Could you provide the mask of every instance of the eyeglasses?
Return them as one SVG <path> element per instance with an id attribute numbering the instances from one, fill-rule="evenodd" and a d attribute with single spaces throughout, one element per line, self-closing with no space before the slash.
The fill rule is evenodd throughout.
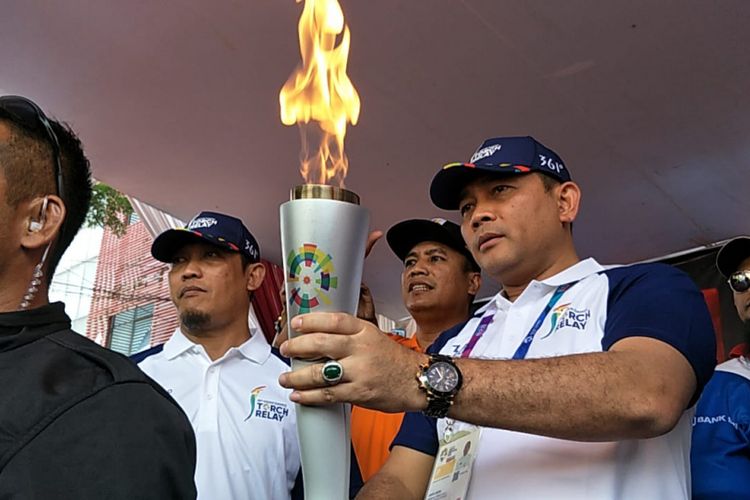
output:
<path id="1" fill-rule="evenodd" d="M 62 171 L 59 140 L 52 127 L 48 119 L 41 109 L 32 101 L 23 96 L 0 96 L 0 110 L 4 111 L 13 121 L 13 122 L 38 136 L 46 137 L 52 149 L 54 174 L 56 183 L 57 193 L 64 200 Z"/>
<path id="2" fill-rule="evenodd" d="M 743 293 L 750 289 L 750 270 L 746 270 L 742 271 L 738 271 L 729 276 L 728 282 L 731 289 L 735 292 L 739 293 Z"/>

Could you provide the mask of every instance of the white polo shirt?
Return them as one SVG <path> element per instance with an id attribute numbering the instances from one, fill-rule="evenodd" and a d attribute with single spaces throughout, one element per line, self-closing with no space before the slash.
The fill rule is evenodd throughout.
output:
<path id="1" fill-rule="evenodd" d="M 178 328 L 162 350 L 140 362 L 139 367 L 167 390 L 183 409 L 192 423 L 196 436 L 197 452 L 196 482 L 199 500 L 259 499 L 288 499 L 300 466 L 300 461 L 294 405 L 289 401 L 290 391 L 278 385 L 278 376 L 290 368 L 273 353 L 263 334 L 253 328 L 251 338 L 239 347 L 230 349 L 223 357 L 212 362 L 202 346 L 189 341 Z"/>
<path id="2" fill-rule="evenodd" d="M 711 320 L 701 293 L 685 274 L 666 265 L 647 264 L 605 269 L 592 259 L 587 259 L 544 281 L 533 281 L 513 303 L 499 294 L 465 324 L 446 332 L 431 346 L 430 351 L 456 357 L 461 356 L 483 317 L 493 315 L 493 321 L 471 351 L 471 358 L 511 359 L 559 286 L 573 283 L 553 306 L 533 338 L 525 358 L 537 358 L 606 351 L 619 340 L 632 336 L 651 337 L 670 344 L 683 354 L 695 370 L 698 386 L 697 397 L 710 376 L 714 365 L 715 341 Z M 468 494 L 468 499 L 596 499 L 641 500 L 686 499 L 690 497 L 689 453 L 692 409 L 685 411 L 677 426 L 665 435 L 650 439 L 609 442 L 581 442 L 558 439 L 493 428 L 483 428 Z M 435 456 L 438 441 L 446 429 L 446 419 L 435 420 L 418 413 L 408 413 L 394 443 Z M 468 425 L 458 421 L 454 427 L 456 431 Z"/>

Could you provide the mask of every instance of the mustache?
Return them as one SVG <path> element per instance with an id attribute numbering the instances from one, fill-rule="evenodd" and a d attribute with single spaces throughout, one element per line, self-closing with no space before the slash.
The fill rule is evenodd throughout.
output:
<path id="1" fill-rule="evenodd" d="M 200 287 L 193 285 L 188 285 L 190 286 L 183 287 L 179 292 L 178 297 L 181 298 L 183 297 L 185 293 L 192 291 L 198 291 L 205 292 L 206 290 Z"/>

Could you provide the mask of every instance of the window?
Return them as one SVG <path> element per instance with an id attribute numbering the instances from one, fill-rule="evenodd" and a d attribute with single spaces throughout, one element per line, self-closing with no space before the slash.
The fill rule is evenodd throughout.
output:
<path id="1" fill-rule="evenodd" d="M 111 318 L 110 326 L 109 343 L 108 347 L 112 350 L 126 355 L 130 355 L 139 352 L 148 348 L 150 343 L 154 304 L 146 304 L 117 314 Z"/>
<path id="2" fill-rule="evenodd" d="M 129 219 L 128 220 L 128 225 L 131 225 L 137 223 L 140 219 L 140 218 L 136 212 L 134 210 L 130 215 Z"/>

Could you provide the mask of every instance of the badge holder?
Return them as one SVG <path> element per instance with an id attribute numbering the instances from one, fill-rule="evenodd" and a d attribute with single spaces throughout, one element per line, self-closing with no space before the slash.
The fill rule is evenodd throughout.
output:
<path id="1" fill-rule="evenodd" d="M 445 437 L 440 440 L 440 444 L 429 481 L 425 500 L 465 500 L 470 482 L 471 474 L 478 447 L 481 430 L 478 426 L 470 429 L 447 433 Z"/>

